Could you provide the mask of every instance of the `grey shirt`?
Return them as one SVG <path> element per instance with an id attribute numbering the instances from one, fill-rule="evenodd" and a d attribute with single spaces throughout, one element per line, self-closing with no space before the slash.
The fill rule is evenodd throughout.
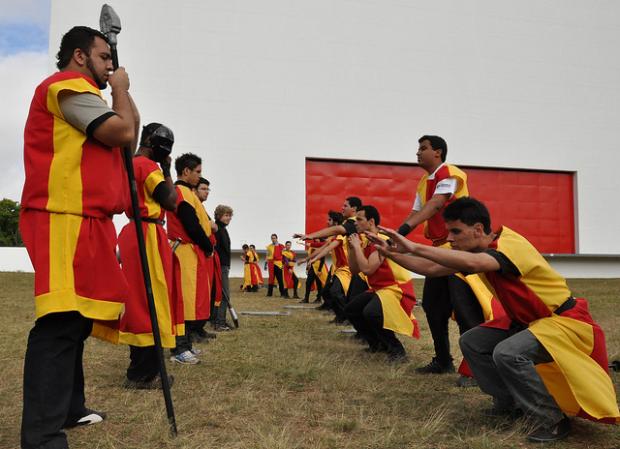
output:
<path id="1" fill-rule="evenodd" d="M 66 121 L 90 137 L 99 125 L 112 116 L 116 114 L 106 103 L 102 98 L 94 94 L 86 92 L 87 93 L 81 93 L 65 95 L 60 98 L 59 105 L 62 113 Z"/>

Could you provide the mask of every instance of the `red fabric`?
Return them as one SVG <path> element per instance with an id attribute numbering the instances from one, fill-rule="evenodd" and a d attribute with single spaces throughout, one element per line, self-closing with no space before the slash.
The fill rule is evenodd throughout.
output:
<path id="1" fill-rule="evenodd" d="M 454 201 L 454 196 L 445 203 L 443 208 L 427 220 L 427 224 L 426 237 L 435 242 L 440 241 L 446 241 L 448 234 L 442 214 L 443 211 L 447 205 Z M 427 179 L 426 184 L 426 195 L 425 202 L 429 201 L 434 194 L 437 184 L 441 181 L 451 177 L 449 165 L 445 164 L 440 167 L 435 174 L 434 179 Z"/>
<path id="2" fill-rule="evenodd" d="M 35 210 L 21 209 L 20 213 L 19 228 L 21 236 L 29 254 L 30 259 L 35 270 L 35 280 L 34 285 L 35 297 L 50 292 L 50 255 L 49 251 L 50 227 L 50 214 Z"/>
<path id="3" fill-rule="evenodd" d="M 24 140 L 24 160 L 26 176 L 21 202 L 22 207 L 61 213 L 75 213 L 79 211 L 52 210 L 48 207 L 50 172 L 52 161 L 55 156 L 54 143 L 54 115 L 48 110 L 47 101 L 49 86 L 55 83 L 78 78 L 82 78 L 96 88 L 94 81 L 78 72 L 65 71 L 56 73 L 47 78 L 36 88 L 25 129 Z M 87 139 L 82 146 L 82 156 L 77 167 L 66 167 L 66 170 L 80 170 L 81 176 L 82 210 L 78 212 L 84 216 L 103 218 L 122 212 L 126 183 L 121 154 L 119 148 L 110 148 L 93 139 Z M 67 186 L 69 191 L 78 190 L 75 186 Z"/>

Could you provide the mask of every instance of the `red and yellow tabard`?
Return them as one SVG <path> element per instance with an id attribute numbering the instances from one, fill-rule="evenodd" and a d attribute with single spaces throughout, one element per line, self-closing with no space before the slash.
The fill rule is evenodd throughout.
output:
<path id="1" fill-rule="evenodd" d="M 327 280 L 329 273 L 325 259 L 317 260 L 311 264 L 314 271 L 322 286 L 324 286 Z M 325 243 L 324 241 L 314 240 L 306 243 L 306 247 L 308 256 L 309 257 L 315 252 L 319 250 Z M 316 290 L 316 286 L 314 282 L 311 288 L 313 291 Z"/>
<path id="2" fill-rule="evenodd" d="M 467 174 L 455 166 L 447 164 L 442 164 L 435 173 L 433 179 L 429 179 L 429 174 L 425 174 L 420 180 L 417 187 L 417 193 L 423 206 L 427 201 L 431 199 L 435 191 L 436 186 L 441 181 L 450 178 L 456 179 L 457 185 L 454 195 L 446 201 L 443 208 L 435 214 L 424 223 L 424 231 L 425 237 L 437 244 L 445 243 L 448 234 L 442 214 L 446 206 L 455 200 L 469 195 L 467 185 Z"/>
<path id="3" fill-rule="evenodd" d="M 154 342 L 136 234 L 135 221 L 124 226 L 119 236 L 119 249 L 122 268 L 129 285 L 129 296 L 125 306 L 125 310 L 116 328 L 108 327 L 97 327 L 92 334 L 100 333 L 110 340 L 136 346 L 153 346 Z M 163 347 L 172 348 L 176 346 L 175 336 L 184 334 L 183 313 L 178 313 L 183 307 L 181 295 L 176 295 L 173 280 L 172 251 L 162 224 L 143 221 L 142 225 L 150 277 L 160 333 Z M 156 186 L 165 181 L 163 174 L 156 163 L 143 156 L 138 156 L 133 159 L 134 170 L 137 187 L 139 209 L 141 217 L 163 222 L 165 212 L 153 197 Z M 126 205 L 126 215 L 131 219 L 134 213 L 129 198 Z"/>
<path id="4" fill-rule="evenodd" d="M 285 247 L 281 244 L 275 245 L 271 244 L 266 247 L 267 251 L 266 260 L 267 260 L 269 277 L 268 284 L 273 286 L 275 278 L 273 267 L 276 266 L 282 269 L 282 252 Z"/>
<path id="5" fill-rule="evenodd" d="M 260 279 L 258 273 L 258 267 L 256 263 L 257 261 L 255 253 L 251 249 L 244 253 L 244 279 L 243 288 L 258 286 L 260 282 Z"/>
<path id="6" fill-rule="evenodd" d="M 184 321 L 190 321 L 208 319 L 210 315 L 210 301 L 211 281 L 207 273 L 207 257 L 199 246 L 189 237 L 175 213 L 169 211 L 166 213 L 168 238 L 175 246 L 175 242 L 179 241 L 174 254 L 173 263 L 177 278 L 180 280 L 184 307 Z M 199 222 L 207 236 L 211 237 L 211 227 L 209 219 L 199 199 L 191 189 L 183 185 L 176 185 L 177 193 L 177 206 L 183 202 L 189 204 L 195 211 Z"/>
<path id="7" fill-rule="evenodd" d="M 348 241 L 346 236 L 342 236 L 338 235 L 328 240 L 330 244 L 335 240 L 338 244 L 335 248 L 331 250 L 331 254 L 333 265 L 333 276 L 337 277 L 341 284 L 345 295 L 348 293 L 352 275 L 349 265 L 348 258 Z"/>
<path id="8" fill-rule="evenodd" d="M 254 259 L 253 268 L 258 278 L 259 285 L 263 285 L 264 281 L 262 273 L 260 266 L 260 258 L 258 254 L 255 250 L 251 249 L 250 251 L 252 252 Z"/>
<path id="9" fill-rule="evenodd" d="M 60 109 L 59 96 L 60 92 L 77 94 L 86 93 L 102 96 L 94 82 L 80 73 L 66 71 L 56 73 L 45 80 L 36 88 L 25 127 L 24 140 L 24 160 L 26 176 L 21 203 L 20 230 L 35 271 L 35 305 L 37 318 L 53 312 L 77 311 L 86 317 L 98 320 L 115 320 L 120 316 L 127 293 L 127 285 L 116 258 L 116 232 L 110 216 L 123 211 L 123 199 L 127 184 L 125 178 L 120 149 L 108 147 L 91 138 L 67 122 Z"/>
<path id="10" fill-rule="evenodd" d="M 295 286 L 294 271 L 296 255 L 294 251 L 286 249 L 282 251 L 283 258 L 286 259 L 286 263 L 283 266 L 283 279 L 285 288 L 290 289 L 294 288 L 299 287 L 300 283 L 299 279 L 297 279 L 297 286 Z"/>
<path id="11" fill-rule="evenodd" d="M 620 417 L 614 387 L 608 373 L 608 363 L 604 333 L 589 314 L 587 301 L 582 298 L 575 298 L 575 306 L 559 314 L 553 313 L 572 296 L 564 278 L 554 271 L 545 259 L 524 237 L 504 226 L 498 232 L 492 248 L 507 257 L 518 271 L 519 275 L 499 271 L 485 273 L 481 276 L 495 296 L 500 300 L 508 318 L 491 321 L 482 326 L 507 328 L 510 320 L 529 326 L 528 328 L 554 359 L 552 363 L 540 364 L 536 367 L 550 393 L 564 413 L 602 422 L 620 422 Z"/>
<path id="12" fill-rule="evenodd" d="M 383 328 L 408 336 L 419 338 L 419 326 L 413 313 L 413 309 L 416 303 L 413 280 L 411 273 L 390 259 L 385 258 L 375 272 L 366 278 L 371 291 L 375 292 L 380 299 L 383 315 Z M 366 240 L 363 250 L 367 259 L 376 250 L 375 245 Z M 387 236 L 379 234 L 381 238 L 387 239 Z"/>

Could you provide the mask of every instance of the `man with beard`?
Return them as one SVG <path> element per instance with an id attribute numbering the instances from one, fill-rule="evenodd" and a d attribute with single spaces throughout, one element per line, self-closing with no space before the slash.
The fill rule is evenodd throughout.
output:
<path id="1" fill-rule="evenodd" d="M 85 339 L 92 333 L 95 320 L 110 321 L 119 319 L 127 292 L 127 285 L 116 258 L 115 250 L 117 239 L 111 216 L 122 212 L 126 185 L 120 147 L 135 144 L 140 117 L 129 94 L 129 78 L 123 67 L 113 71 L 110 48 L 104 34 L 91 28 L 81 26 L 73 28 L 63 36 L 57 58 L 58 72 L 47 78 L 36 88 L 25 127 L 24 144 L 25 182 L 21 199 L 20 231 L 35 270 L 35 324 L 29 335 L 24 367 L 24 397 L 21 436 L 22 448 L 68 448 L 64 428 L 101 422 L 106 414 L 86 408 L 82 359 Z M 109 83 L 112 89 L 112 108 L 108 107 L 100 92 Z"/>

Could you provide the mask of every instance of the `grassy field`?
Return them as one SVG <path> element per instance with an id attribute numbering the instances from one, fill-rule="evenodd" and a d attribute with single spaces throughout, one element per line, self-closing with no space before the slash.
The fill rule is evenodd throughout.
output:
<path id="1" fill-rule="evenodd" d="M 330 316 L 314 310 L 291 310 L 291 316 L 275 317 L 242 316 L 239 330 L 219 334 L 217 339 L 203 346 L 202 364 L 194 366 L 168 366 L 175 379 L 173 394 L 179 433 L 174 439 L 169 436 L 162 395 L 159 391 L 128 391 L 121 387 L 128 362 L 128 348 L 88 339 L 85 353 L 87 406 L 108 412 L 108 419 L 100 425 L 68 431 L 69 444 L 74 448 L 154 448 L 324 449 L 343 448 L 369 449 L 440 448 L 518 448 L 541 447 L 525 442 L 525 424 L 510 425 L 481 417 L 480 409 L 489 406 L 490 400 L 477 389 L 460 389 L 455 386 L 456 375 L 424 376 L 415 373 L 415 368 L 428 362 L 432 354 L 432 343 L 421 308 L 415 308 L 422 330 L 421 340 L 404 340 L 411 361 L 401 365 L 389 365 L 383 356 L 367 354 L 350 336 L 340 333 L 341 327 L 328 323 Z M 0 273 L 0 306 L 4 312 L 3 337 L 0 346 L 0 449 L 18 447 L 21 410 L 22 368 L 27 335 L 33 321 L 32 274 Z M 609 359 L 620 359 L 620 279 L 610 280 L 571 280 L 570 285 L 575 295 L 589 297 L 593 316 L 607 333 Z M 574 418 L 572 434 L 566 441 L 545 446 L 551 448 L 620 448 L 620 427 L 597 424 Z M 281 307 L 296 301 L 264 298 L 264 290 L 256 294 L 242 294 L 237 290 L 239 283 L 233 281 L 233 301 L 237 310 L 286 310 Z M 456 326 L 452 325 L 453 353 L 458 356 Z M 620 388 L 620 374 L 613 373 L 616 390 Z"/>

